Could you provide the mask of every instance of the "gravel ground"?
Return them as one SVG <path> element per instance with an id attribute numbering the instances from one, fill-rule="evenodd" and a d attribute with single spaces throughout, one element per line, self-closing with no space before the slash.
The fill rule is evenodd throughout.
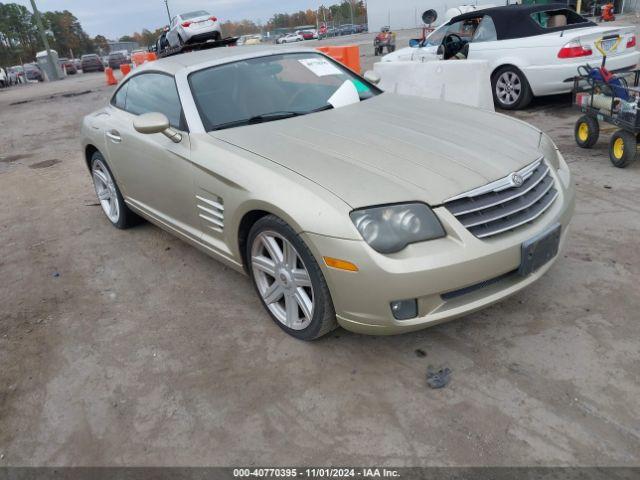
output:
<path id="1" fill-rule="evenodd" d="M 253 464 L 444 465 L 640 465 L 640 344 L 640 250 L 640 161 L 625 170 L 612 168 L 607 157 L 607 134 L 592 151 L 578 150 L 572 137 L 576 114 L 567 95 L 539 100 L 516 116 L 545 130 L 557 142 L 571 166 L 577 190 L 577 210 L 566 250 L 544 279 L 514 297 L 481 312 L 420 332 L 392 337 L 366 337 L 339 330 L 315 343 L 300 343 L 283 334 L 262 309 L 247 279 L 148 223 L 124 232 L 111 227 L 99 209 L 79 147 L 79 122 L 84 115 L 103 105 L 111 91 L 100 74 L 81 74 L 59 83 L 32 85 L 0 91 L 0 447 L 0 465 L 246 465 Z M 428 365 L 453 369 L 451 384 L 439 391 L 425 385 Z M 371 35 L 355 39 L 365 47 L 364 67 L 373 64 Z"/>

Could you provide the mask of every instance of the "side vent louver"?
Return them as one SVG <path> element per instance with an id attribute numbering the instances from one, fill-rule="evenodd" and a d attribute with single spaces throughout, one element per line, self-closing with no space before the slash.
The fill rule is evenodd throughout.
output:
<path id="1" fill-rule="evenodd" d="M 221 232 L 224 227 L 224 208 L 222 199 L 217 199 L 217 201 L 201 197 L 203 196 L 196 195 L 198 212 L 199 217 L 201 218 L 206 226 L 216 231 Z"/>

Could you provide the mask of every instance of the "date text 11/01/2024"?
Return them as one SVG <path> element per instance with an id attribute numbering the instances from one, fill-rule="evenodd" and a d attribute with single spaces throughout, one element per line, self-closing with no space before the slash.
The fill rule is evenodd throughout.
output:
<path id="1" fill-rule="evenodd" d="M 233 470 L 233 474 L 234 478 L 291 478 L 299 477 L 304 478 L 399 478 L 399 472 L 393 469 L 381 468 L 306 468 L 302 469 L 294 468 L 239 468 Z"/>

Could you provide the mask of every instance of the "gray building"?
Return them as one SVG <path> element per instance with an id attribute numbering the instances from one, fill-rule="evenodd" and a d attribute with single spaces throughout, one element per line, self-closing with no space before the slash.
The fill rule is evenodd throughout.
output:
<path id="1" fill-rule="evenodd" d="M 109 49 L 109 53 L 126 50 L 127 52 L 131 53 L 132 51 L 141 48 L 137 42 L 128 42 L 112 41 L 108 41 Z"/>
<path id="2" fill-rule="evenodd" d="M 480 0 L 473 2 L 462 0 L 426 0 L 422 1 L 414 0 L 367 0 L 367 6 L 369 31 L 374 32 L 379 31 L 382 26 L 390 26 L 395 30 L 417 28 L 421 28 L 423 25 L 421 18 L 423 12 L 430 9 L 434 9 L 438 14 L 438 19 L 435 24 L 439 25 L 443 21 L 445 12 L 450 8 L 457 7 L 464 4 L 479 5 L 491 4 L 492 5 L 502 5 L 506 3 L 494 0 Z"/>

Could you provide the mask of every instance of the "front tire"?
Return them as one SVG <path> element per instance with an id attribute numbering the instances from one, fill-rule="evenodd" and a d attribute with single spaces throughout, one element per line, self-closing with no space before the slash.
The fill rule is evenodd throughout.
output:
<path id="1" fill-rule="evenodd" d="M 101 153 L 95 152 L 92 157 L 91 162 L 91 172 L 95 191 L 103 211 L 113 226 L 119 229 L 127 229 L 141 222 L 140 217 L 130 210 L 125 203 L 111 171 Z"/>
<path id="2" fill-rule="evenodd" d="M 288 334 L 299 339 L 309 341 L 321 337 L 337 327 L 335 312 L 328 287 L 319 266 L 308 247 L 296 232 L 283 220 L 273 215 L 268 215 L 257 221 L 250 230 L 247 245 L 246 256 L 252 281 L 260 299 L 275 323 Z"/>
<path id="3" fill-rule="evenodd" d="M 597 120 L 591 117 L 584 115 L 577 120 L 574 129 L 575 140 L 578 146 L 585 149 L 592 148 L 597 143 L 599 136 L 599 124 Z"/>
<path id="4" fill-rule="evenodd" d="M 531 89 L 525 76 L 520 70 L 513 66 L 505 66 L 498 69 L 492 76 L 491 82 L 494 101 L 495 105 L 502 109 L 509 110 L 515 110 L 525 108 L 531 101 L 533 97 Z"/>

